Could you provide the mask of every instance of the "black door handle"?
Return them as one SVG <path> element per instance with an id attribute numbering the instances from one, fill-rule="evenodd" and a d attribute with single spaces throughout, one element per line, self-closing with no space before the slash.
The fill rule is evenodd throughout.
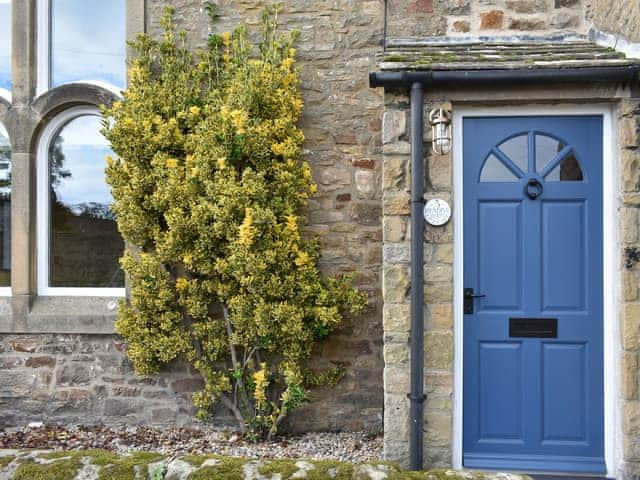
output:
<path id="1" fill-rule="evenodd" d="M 463 308 L 464 314 L 474 314 L 474 298 L 481 298 L 487 296 L 484 294 L 474 294 L 473 288 L 464 288 L 464 301 Z"/>

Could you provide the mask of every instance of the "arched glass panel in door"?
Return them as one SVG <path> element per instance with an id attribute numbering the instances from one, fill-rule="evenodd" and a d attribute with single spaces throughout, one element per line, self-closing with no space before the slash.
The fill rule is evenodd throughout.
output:
<path id="1" fill-rule="evenodd" d="M 526 132 L 513 137 L 492 148 L 484 162 L 480 176 L 480 182 L 516 182 L 527 173 L 536 174 L 548 182 L 583 181 L 584 175 L 581 165 L 572 147 L 561 140 L 547 134 L 535 132 Z"/>

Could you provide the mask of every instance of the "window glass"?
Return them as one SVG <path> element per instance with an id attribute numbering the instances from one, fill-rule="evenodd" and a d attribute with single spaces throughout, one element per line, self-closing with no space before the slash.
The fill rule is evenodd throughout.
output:
<path id="1" fill-rule="evenodd" d="M 486 160 L 481 172 L 480 182 L 506 182 L 517 181 L 518 177 L 514 174 L 492 153 Z"/>
<path id="2" fill-rule="evenodd" d="M 528 172 L 528 135 L 525 134 L 514 137 L 499 145 L 499 149 L 517 166 L 519 167 L 522 172 Z"/>
<path id="3" fill-rule="evenodd" d="M 0 88 L 11 91 L 11 35 L 11 2 L 8 0 L 0 0 Z"/>
<path id="4" fill-rule="evenodd" d="M 110 209 L 112 199 L 109 187 L 105 181 L 105 157 L 112 153 L 106 140 L 100 133 L 101 121 L 97 115 L 84 115 L 75 118 L 66 124 L 54 138 L 49 148 L 50 204 L 50 274 L 49 283 L 51 287 L 124 287 L 124 279 L 118 260 L 125 248 L 117 228 L 114 216 Z"/>
<path id="5" fill-rule="evenodd" d="M 561 150 L 565 148 L 564 144 L 558 140 L 552 137 L 544 135 L 535 135 L 536 155 L 536 171 L 541 172 L 548 162 L 554 159 Z"/>
<path id="6" fill-rule="evenodd" d="M 583 173 L 578 161 L 572 152 L 570 153 L 555 167 L 551 171 L 544 179 L 548 181 L 583 181 Z"/>
<path id="7" fill-rule="evenodd" d="M 51 70 L 51 78 L 53 86 L 80 80 L 104 81 L 121 88 L 125 86 L 125 63 L 126 47 L 125 24 L 125 0 L 51 0 Z"/>
<path id="8" fill-rule="evenodd" d="M 1 123 L 0 125 L 0 286 L 10 286 L 11 256 L 11 218 L 10 213 L 11 207 L 10 203 L 11 187 L 11 148 L 8 135 Z"/>

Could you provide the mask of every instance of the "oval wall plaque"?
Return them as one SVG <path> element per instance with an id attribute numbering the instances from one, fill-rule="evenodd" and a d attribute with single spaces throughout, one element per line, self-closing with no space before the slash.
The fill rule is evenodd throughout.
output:
<path id="1" fill-rule="evenodd" d="M 441 226 L 446 224 L 449 220 L 451 216 L 451 209 L 449 205 L 445 200 L 439 199 L 431 199 L 426 204 L 424 208 L 424 218 L 431 226 Z"/>

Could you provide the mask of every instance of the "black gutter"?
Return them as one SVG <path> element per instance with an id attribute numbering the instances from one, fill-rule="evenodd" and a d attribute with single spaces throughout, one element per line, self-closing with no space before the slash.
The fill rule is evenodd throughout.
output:
<path id="1" fill-rule="evenodd" d="M 417 82 L 424 86 L 449 86 L 511 84 L 530 83 L 615 83 L 637 81 L 640 70 L 640 64 L 631 66 L 613 67 L 547 68 L 512 70 L 481 70 L 393 71 L 371 72 L 369 76 L 370 88 L 385 87 L 402 87 L 409 88 Z"/>
<path id="2" fill-rule="evenodd" d="M 423 211 L 425 178 L 423 173 L 424 165 L 423 136 L 424 118 L 424 93 L 422 84 L 417 82 L 411 86 L 411 227 L 411 321 L 410 348 L 410 371 L 411 375 L 409 396 L 410 402 L 410 464 L 411 470 L 423 470 L 423 404 L 425 399 L 424 390 L 424 323 L 423 319 L 424 311 L 424 250 L 423 242 L 424 232 L 424 222 Z"/>
<path id="3" fill-rule="evenodd" d="M 620 67 L 589 67 L 557 69 L 434 71 L 370 72 L 370 87 L 402 87 L 411 89 L 411 236 L 411 281 L 410 386 L 410 465 L 412 470 L 423 470 L 423 404 L 425 399 L 424 390 L 424 349 L 423 292 L 424 220 L 423 216 L 424 176 L 423 169 L 424 87 L 432 86 L 496 85 L 534 83 L 623 83 L 637 81 L 640 70 L 640 65 Z"/>

